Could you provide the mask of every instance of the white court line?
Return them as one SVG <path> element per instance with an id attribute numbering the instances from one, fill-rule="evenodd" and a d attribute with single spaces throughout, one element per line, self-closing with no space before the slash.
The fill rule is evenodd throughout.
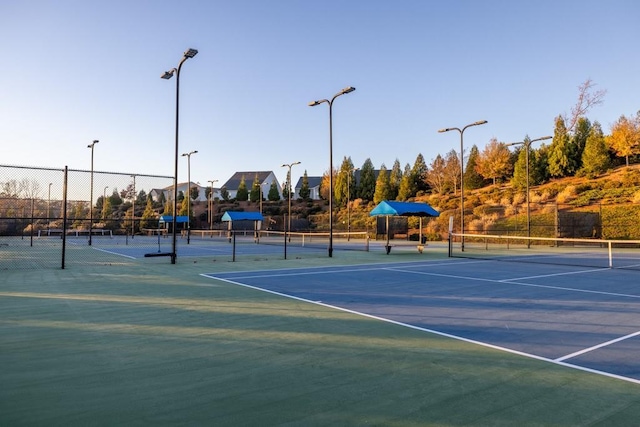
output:
<path id="1" fill-rule="evenodd" d="M 561 362 L 568 359 L 573 358 L 578 356 L 616 343 L 640 335 L 640 331 L 629 334 L 625 336 L 614 339 L 585 349 L 554 359 L 556 361 Z"/>
<path id="2" fill-rule="evenodd" d="M 298 276 L 317 274 L 324 274 L 350 272 L 378 270 L 384 270 L 390 268 L 391 263 L 375 263 L 373 264 L 365 264 L 343 265 L 315 267 L 302 267 L 287 269 L 261 270 L 247 271 L 247 275 L 239 276 L 234 276 L 233 279 L 240 279 L 263 278 L 290 276 Z M 407 263 L 401 263 L 408 267 L 412 266 L 421 267 L 427 264 L 431 266 L 450 265 L 451 262 L 440 260 L 432 260 L 428 261 L 419 261 Z M 237 271 L 226 271 L 228 272 L 210 273 L 203 273 L 207 275 L 230 274 L 241 273 Z M 465 264 L 483 262 L 487 261 L 458 262 L 452 261 L 451 263 L 460 264 Z M 317 270 L 315 271 L 300 271 L 298 270 Z M 280 273 L 272 273 L 274 272 L 282 272 Z"/>
<path id="3" fill-rule="evenodd" d="M 617 379 L 633 383 L 640 384 L 640 380 L 611 373 L 597 370 L 536 355 L 498 346 L 431 329 L 421 327 L 352 310 L 341 307 L 290 295 L 275 291 L 226 279 L 220 278 L 206 274 L 200 274 L 201 276 L 260 291 L 272 294 L 337 310 L 396 325 L 453 339 L 517 355 L 558 365 L 569 368 Z"/>
<path id="4" fill-rule="evenodd" d="M 582 293 L 594 294 L 610 296 L 614 296 L 632 298 L 640 298 L 640 295 L 626 294 L 601 291 L 578 289 L 565 287 L 545 285 L 525 283 L 515 282 L 514 279 L 504 279 L 500 280 L 471 277 L 436 273 L 423 272 L 419 272 L 394 268 L 388 268 L 388 270 L 408 273 L 411 274 L 416 274 L 452 278 L 495 283 L 506 284 L 510 284 L 519 286 L 549 289 L 568 291 Z"/>
<path id="5" fill-rule="evenodd" d="M 113 255 L 121 256 L 126 258 L 133 259 L 138 259 L 135 257 L 131 256 L 122 254 L 117 252 L 109 251 L 107 250 L 94 247 L 91 247 L 95 250 L 99 251 Z"/>

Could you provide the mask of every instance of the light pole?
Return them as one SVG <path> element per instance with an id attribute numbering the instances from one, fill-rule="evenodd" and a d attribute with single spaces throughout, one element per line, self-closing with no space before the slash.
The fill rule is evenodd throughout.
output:
<path id="1" fill-rule="evenodd" d="M 262 187 L 264 185 L 270 184 L 266 182 L 264 182 L 260 184 L 260 213 L 262 216 L 263 210 L 263 201 L 264 197 Z"/>
<path id="2" fill-rule="evenodd" d="M 173 205 L 172 232 L 172 244 L 171 263 L 175 265 L 177 256 L 177 250 L 176 246 L 177 242 L 176 236 L 177 220 L 177 199 L 178 191 L 177 187 L 178 183 L 178 169 L 179 135 L 179 91 L 180 73 L 182 65 L 187 59 L 192 58 L 198 53 L 198 50 L 189 48 L 184 54 L 177 67 L 165 72 L 160 78 L 169 79 L 176 73 L 176 101 L 175 136 L 174 177 L 174 201 Z"/>
<path id="3" fill-rule="evenodd" d="M 136 193 L 136 176 L 134 175 L 130 175 L 133 179 L 133 187 L 132 208 L 132 233 L 131 237 L 133 240 L 135 233 L 135 201 L 137 196 Z"/>
<path id="4" fill-rule="evenodd" d="M 106 192 L 106 190 L 110 187 L 106 186 L 105 185 L 103 192 L 102 209 L 102 215 L 103 219 L 106 219 L 105 210 Z"/>
<path id="5" fill-rule="evenodd" d="M 100 141 L 95 140 L 86 147 L 91 148 L 91 166 L 90 187 L 91 185 L 90 192 L 90 200 L 89 211 L 90 215 L 89 234 L 89 238 L 88 243 L 91 247 L 92 243 L 92 234 L 93 212 L 93 177 L 94 155 L 94 146 Z"/>
<path id="6" fill-rule="evenodd" d="M 188 161 L 188 189 L 186 197 L 187 197 L 187 244 L 190 244 L 190 220 L 191 190 L 190 183 L 191 185 L 190 176 L 190 159 L 191 155 L 196 153 L 199 151 L 195 150 L 190 152 L 181 154 L 183 157 L 186 156 Z"/>
<path id="7" fill-rule="evenodd" d="M 291 170 L 294 165 L 302 164 L 300 161 L 298 161 L 288 164 L 282 164 L 281 167 L 288 167 L 288 188 L 289 186 L 288 193 L 288 232 L 291 233 L 291 197 L 292 187 L 291 183 L 292 177 Z M 287 231 L 285 229 L 285 240 L 287 239 L 286 235 Z"/>
<path id="8" fill-rule="evenodd" d="M 50 230 L 50 221 L 51 217 L 50 210 L 51 190 L 51 187 L 53 183 L 49 183 L 48 190 L 48 197 L 47 210 L 47 214 L 48 230 Z"/>
<path id="9" fill-rule="evenodd" d="M 531 144 L 534 142 L 551 139 L 553 138 L 550 136 L 545 136 L 531 140 L 527 137 L 524 141 L 511 143 L 506 144 L 506 146 L 523 145 L 525 149 L 526 173 L 526 206 L 527 228 L 527 238 L 531 237 L 530 229 L 531 225 L 530 216 L 530 193 L 529 189 L 530 187 L 529 156 Z M 530 247 L 530 240 L 527 241 L 527 246 Z"/>
<path id="10" fill-rule="evenodd" d="M 456 130 L 460 133 L 460 166 L 461 172 L 460 171 L 461 182 L 460 184 L 461 192 L 461 251 L 464 251 L 464 186 L 464 165 L 463 158 L 464 160 L 463 135 L 464 131 L 469 127 L 481 125 L 488 123 L 486 120 L 482 120 L 467 125 L 460 129 L 456 127 L 450 128 L 446 128 L 438 130 L 439 134 L 440 133 Z"/>
<path id="11" fill-rule="evenodd" d="M 354 168 L 349 170 L 349 173 L 347 183 L 348 184 L 347 189 L 348 189 L 347 194 L 347 211 L 348 215 L 347 224 L 348 224 L 347 231 L 348 232 L 347 237 L 348 242 L 350 239 L 350 183 L 354 172 L 359 170 L 359 168 Z"/>
<path id="12" fill-rule="evenodd" d="M 210 184 L 209 205 L 209 213 L 210 229 L 213 229 L 213 191 L 214 189 L 213 184 L 219 180 L 207 180 Z"/>
<path id="13" fill-rule="evenodd" d="M 328 256 L 332 258 L 333 246 L 333 173 L 332 150 L 332 107 L 335 99 L 340 96 L 355 91 L 354 87 L 349 86 L 345 88 L 331 98 L 331 100 L 323 99 L 310 102 L 308 105 L 313 107 L 324 103 L 328 103 L 329 107 L 329 160 L 329 227 L 329 239 Z"/>

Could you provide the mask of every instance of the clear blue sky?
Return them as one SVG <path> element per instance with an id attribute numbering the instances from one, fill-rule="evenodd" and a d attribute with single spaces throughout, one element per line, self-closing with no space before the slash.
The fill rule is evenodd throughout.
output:
<path id="1" fill-rule="evenodd" d="M 309 101 L 330 97 L 348 85 L 358 90 L 337 99 L 333 109 L 333 156 L 335 168 L 349 155 L 357 168 L 369 157 L 377 169 L 384 163 L 389 169 L 397 158 L 403 167 L 421 153 L 428 165 L 435 156 L 459 148 L 459 133 L 438 134 L 438 128 L 459 127 L 481 119 L 490 123 L 465 131 L 465 149 L 476 143 L 481 150 L 493 136 L 504 143 L 553 134 L 553 118 L 569 111 L 576 101 L 579 85 L 589 78 L 607 92 L 604 103 L 587 114 L 591 121 L 600 121 L 606 133 L 619 115 L 634 115 L 640 108 L 640 60 L 638 54 L 640 4 L 637 0 L 581 1 L 426 1 L 262 0 L 206 1 L 0 1 L 0 49 L 2 72 L 0 79 L 0 164 L 90 169 L 90 151 L 86 145 L 96 138 L 95 170 L 173 176 L 175 97 L 175 78 L 169 81 L 159 78 L 164 71 L 177 66 L 183 52 L 192 46 L 200 52 L 183 66 L 181 77 L 180 153 L 198 149 L 191 159 L 191 180 L 206 185 L 208 180 L 219 179 L 219 186 L 236 171 L 273 170 L 282 184 L 287 172 L 280 164 L 301 161 L 293 170 L 294 183 L 305 169 L 311 177 L 320 175 L 329 169 L 328 105 L 310 108 Z M 187 158 L 180 158 L 180 182 L 187 179 Z"/>

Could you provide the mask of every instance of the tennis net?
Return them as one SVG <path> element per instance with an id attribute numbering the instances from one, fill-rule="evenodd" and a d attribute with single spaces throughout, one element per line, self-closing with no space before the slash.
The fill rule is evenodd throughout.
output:
<path id="1" fill-rule="evenodd" d="M 333 247 L 338 250 L 352 250 L 369 251 L 369 236 L 367 232 L 290 232 L 262 230 L 259 233 L 259 239 L 257 243 L 273 245 L 284 245 L 286 240 L 286 244 L 292 246 L 308 248 L 328 248 L 331 237 Z"/>
<path id="2" fill-rule="evenodd" d="M 562 238 L 527 237 L 513 236 L 486 235 L 452 233 L 449 238 L 449 256 L 453 257 L 548 264 L 554 264 L 606 268 L 635 269 L 640 270 L 640 240 L 613 240 Z"/>

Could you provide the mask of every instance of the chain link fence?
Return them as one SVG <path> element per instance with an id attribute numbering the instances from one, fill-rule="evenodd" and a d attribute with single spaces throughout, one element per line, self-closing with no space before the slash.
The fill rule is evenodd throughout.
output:
<path id="1" fill-rule="evenodd" d="M 127 252 L 140 252 L 157 250 L 157 237 L 167 240 L 167 229 L 161 230 L 159 220 L 167 203 L 172 207 L 174 177 L 126 173 L 13 166 L 0 165 L 0 269 L 60 268 L 77 263 L 101 263 L 114 261 L 112 253 L 116 248 L 120 260 L 127 260 Z"/>

